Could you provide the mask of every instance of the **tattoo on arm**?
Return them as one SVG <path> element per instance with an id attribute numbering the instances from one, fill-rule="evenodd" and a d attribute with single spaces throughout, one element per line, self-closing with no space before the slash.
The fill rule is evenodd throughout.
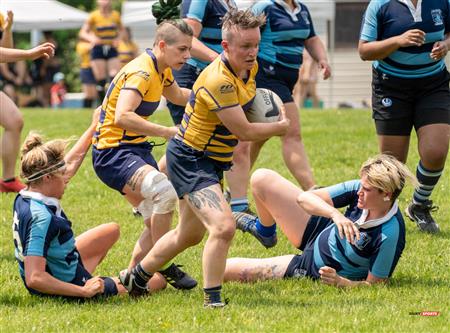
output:
<path id="1" fill-rule="evenodd" d="M 131 191 L 135 191 L 137 184 L 141 182 L 144 176 L 145 170 L 144 168 L 140 168 L 142 169 L 138 169 L 131 178 L 127 181 L 127 185 L 133 190 Z"/>
<path id="2" fill-rule="evenodd" d="M 188 196 L 189 201 L 198 209 L 202 209 L 202 208 L 207 206 L 210 208 L 216 209 L 222 212 L 223 210 L 221 206 L 221 201 L 219 197 L 215 192 L 210 189 L 206 188 L 192 193 L 189 193 Z"/>

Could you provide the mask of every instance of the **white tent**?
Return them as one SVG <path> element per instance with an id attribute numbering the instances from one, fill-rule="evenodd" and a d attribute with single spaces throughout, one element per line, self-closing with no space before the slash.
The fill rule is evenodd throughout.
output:
<path id="1" fill-rule="evenodd" d="M 36 30 L 50 30 L 73 29 L 80 28 L 89 15 L 85 12 L 54 0 L 0 0 L 0 10 L 4 15 L 7 10 L 12 10 L 14 14 L 14 20 L 13 31 L 26 32 Z"/>

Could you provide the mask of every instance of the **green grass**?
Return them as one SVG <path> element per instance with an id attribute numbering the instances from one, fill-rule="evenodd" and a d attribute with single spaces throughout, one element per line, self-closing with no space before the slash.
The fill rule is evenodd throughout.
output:
<path id="1" fill-rule="evenodd" d="M 442 232 L 435 236 L 419 233 L 411 222 L 407 221 L 407 246 L 389 285 L 347 290 L 338 289 L 308 280 L 272 281 L 250 284 L 229 283 L 224 286 L 224 293 L 231 301 L 230 305 L 222 310 L 211 311 L 202 309 L 202 291 L 199 287 L 189 292 L 180 292 L 169 287 L 164 291 L 144 299 L 134 300 L 124 296 L 99 302 L 89 301 L 82 304 L 33 297 L 28 294 L 22 284 L 14 257 L 11 231 L 13 194 L 1 195 L 0 214 L 0 332 L 24 331 L 57 332 L 65 331 L 100 332 L 168 331 L 173 332 L 350 332 L 447 332 L 449 327 L 450 291 L 450 257 L 450 169 L 448 165 L 432 198 L 440 208 L 435 216 L 440 223 Z M 358 168 L 366 158 L 377 153 L 377 141 L 369 111 L 360 110 L 326 111 L 309 110 L 302 113 L 303 136 L 318 185 L 327 185 L 357 177 Z M 90 154 L 66 191 L 63 206 L 73 225 L 76 235 L 100 223 L 115 221 L 121 225 L 121 237 L 96 272 L 102 275 L 114 275 L 127 266 L 134 243 L 143 227 L 142 221 L 131 214 L 131 208 L 120 195 L 102 184 L 92 170 Z M 90 122 L 90 113 L 85 110 L 65 110 L 60 112 L 38 109 L 23 110 L 25 121 L 24 137 L 30 130 L 38 130 L 49 138 L 66 138 L 72 135 L 79 136 Z M 250 236 L 237 231 L 229 256 L 267 257 L 297 252 L 283 236 L 275 248 L 266 251 Z M 292 179 L 282 161 L 279 139 L 272 139 L 262 150 L 257 166 L 271 168 Z M 201 262 L 202 244 L 181 253 L 175 262 L 182 264 L 201 283 Z M 418 160 L 415 137 L 413 136 L 408 164 L 413 171 Z M 440 317 L 415 316 L 409 312 L 440 311 Z M 400 206 L 404 208 L 412 193 L 411 188 L 407 188 L 400 198 Z M 170 125 L 168 114 L 158 113 L 151 120 Z M 160 157 L 164 149 L 156 148 L 155 156 Z"/>

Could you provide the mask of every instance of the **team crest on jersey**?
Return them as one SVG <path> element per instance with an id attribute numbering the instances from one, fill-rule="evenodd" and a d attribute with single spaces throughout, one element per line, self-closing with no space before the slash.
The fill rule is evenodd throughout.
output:
<path id="1" fill-rule="evenodd" d="M 225 85 L 220 86 L 219 90 L 221 94 L 233 93 L 234 91 L 235 90 L 233 85 L 229 84 L 225 84 Z"/>
<path id="2" fill-rule="evenodd" d="M 367 233 L 363 232 L 360 233 L 360 238 L 355 244 L 355 246 L 357 249 L 362 251 L 364 248 L 364 247 L 368 245 L 371 239 L 371 238 Z"/>
<path id="3" fill-rule="evenodd" d="M 441 9 L 435 9 L 431 10 L 431 15 L 435 26 L 444 24 L 443 23 L 443 20 L 442 13 Z"/>
<path id="4" fill-rule="evenodd" d="M 383 103 L 381 104 L 385 107 L 389 107 L 392 106 L 392 100 L 389 98 L 383 98 L 381 102 Z"/>
<path id="5" fill-rule="evenodd" d="M 142 70 L 140 70 L 136 72 L 136 75 L 143 78 L 146 81 L 148 81 L 150 77 L 150 74 Z"/>
<path id="6" fill-rule="evenodd" d="M 308 15 L 309 14 L 305 11 L 301 11 L 301 16 L 305 23 L 309 25 L 310 23 Z"/>

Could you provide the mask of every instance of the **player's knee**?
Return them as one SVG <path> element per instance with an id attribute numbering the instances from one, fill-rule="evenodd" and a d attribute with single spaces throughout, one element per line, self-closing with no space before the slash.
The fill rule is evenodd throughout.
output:
<path id="1" fill-rule="evenodd" d="M 285 142 L 293 142 L 291 141 L 299 142 L 302 140 L 302 136 L 301 135 L 300 130 L 298 127 L 294 130 L 288 130 L 288 132 L 283 136 L 282 137 L 282 141 Z"/>
<path id="2" fill-rule="evenodd" d="M 446 147 L 434 147 L 427 149 L 427 151 L 421 153 L 421 159 L 424 164 L 430 169 L 439 169 L 443 167 L 445 163 L 448 152 L 448 146 Z"/>
<path id="3" fill-rule="evenodd" d="M 120 228 L 119 224 L 111 222 L 107 224 L 108 232 L 110 239 L 113 244 L 117 242 L 120 237 Z"/>
<path id="4" fill-rule="evenodd" d="M 268 184 L 271 184 L 271 179 L 273 179 L 277 174 L 273 171 L 268 169 L 260 168 L 262 169 L 257 169 L 252 175 L 250 180 L 251 188 L 254 193 L 261 193 Z"/>
<path id="5" fill-rule="evenodd" d="M 156 170 L 153 170 L 146 174 L 141 184 L 141 194 L 144 198 L 139 205 L 138 208 L 145 220 L 149 219 L 153 213 L 162 214 L 170 213 L 175 209 L 177 201 L 177 195 L 172 185 L 164 174 Z"/>
<path id="6" fill-rule="evenodd" d="M 234 236 L 236 228 L 235 222 L 232 217 L 230 214 L 230 216 L 223 219 L 218 224 L 218 225 L 213 226 L 209 231 L 211 236 L 222 240 L 230 243 Z"/>
<path id="7" fill-rule="evenodd" d="M 175 233 L 175 237 L 177 244 L 180 244 L 185 248 L 191 247 L 196 245 L 202 241 L 204 234 L 205 233 L 194 233 L 196 232 L 182 233 L 177 227 L 174 231 Z"/>

